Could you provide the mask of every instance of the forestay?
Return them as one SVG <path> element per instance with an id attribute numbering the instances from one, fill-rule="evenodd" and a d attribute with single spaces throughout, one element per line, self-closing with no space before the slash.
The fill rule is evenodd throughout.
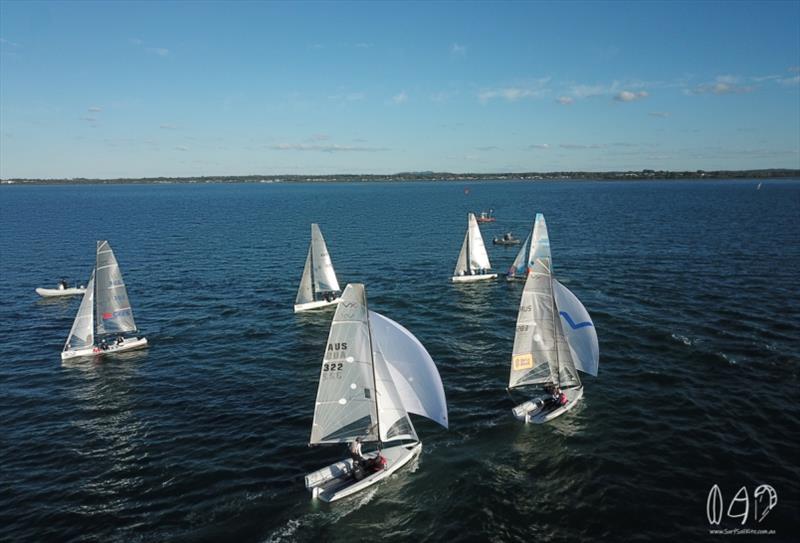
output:
<path id="1" fill-rule="evenodd" d="M 137 330 L 124 282 L 117 261 L 111 248 L 107 241 L 99 241 L 97 246 L 95 279 L 96 291 L 95 297 L 96 305 L 97 334 L 123 333 Z"/>
<path id="2" fill-rule="evenodd" d="M 313 282 L 315 292 L 337 291 L 341 290 L 334 270 L 328 250 L 321 232 L 317 224 L 313 222 L 312 226 L 311 257 L 313 268 Z"/>
<path id="3" fill-rule="evenodd" d="M 576 369 L 593 376 L 597 376 L 599 361 L 599 345 L 595 327 L 591 318 L 580 300 L 566 287 L 554 279 L 553 284 L 553 290 L 556 303 L 561 319 L 565 335 Z"/>
<path id="4" fill-rule="evenodd" d="M 314 290 L 312 277 L 312 273 L 311 254 L 312 256 L 311 246 L 309 246 L 302 277 L 295 301 L 295 304 L 302 304 L 314 301 Z"/>
<path id="5" fill-rule="evenodd" d="M 376 366 L 379 358 L 386 362 L 394 385 L 398 393 L 405 411 L 426 417 L 447 428 L 448 420 L 446 400 L 443 385 L 437 367 L 425 348 L 413 334 L 396 322 L 378 313 L 370 311 L 369 315 Z"/>
<path id="6" fill-rule="evenodd" d="M 375 379 L 372 360 L 366 299 L 363 285 L 351 284 L 345 290 L 332 322 L 321 370 L 310 439 L 310 444 L 348 442 L 360 437 L 365 441 L 375 441 L 379 439 L 377 424 L 377 412 L 375 398 Z"/>
<path id="7" fill-rule="evenodd" d="M 95 272 L 93 271 L 90 280 L 87 286 L 64 348 L 65 351 L 90 347 L 94 344 L 94 294 Z"/>

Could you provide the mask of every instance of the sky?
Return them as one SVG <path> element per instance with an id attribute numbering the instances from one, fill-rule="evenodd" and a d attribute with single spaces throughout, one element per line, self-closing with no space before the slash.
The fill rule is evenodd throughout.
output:
<path id="1" fill-rule="evenodd" d="M 385 174 L 413 171 L 490 172 L 800 168 L 800 1 L 770 2 L 373 2 L 24 2 L 0 0 L 0 178 L 92 178 L 365 173 Z"/>

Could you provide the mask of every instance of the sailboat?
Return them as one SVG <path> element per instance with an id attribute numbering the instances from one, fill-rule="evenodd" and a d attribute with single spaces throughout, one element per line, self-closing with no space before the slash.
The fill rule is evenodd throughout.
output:
<path id="1" fill-rule="evenodd" d="M 524 281 L 532 268 L 537 252 L 545 251 L 549 256 L 549 242 L 546 224 L 543 215 L 540 213 L 535 216 L 533 229 L 518 253 L 507 274 L 507 280 L 511 281 L 516 280 Z M 530 250 L 527 249 L 530 243 Z"/>
<path id="2" fill-rule="evenodd" d="M 61 355 L 62 360 L 83 356 L 98 355 L 147 347 L 147 338 L 134 336 L 137 329 L 125 286 L 118 263 L 108 241 L 97 241 L 96 262 L 75 319 Z M 108 336 L 115 336 L 109 342 Z"/>
<path id="3" fill-rule="evenodd" d="M 436 366 L 424 347 L 409 331 L 389 318 L 368 309 L 364 284 L 349 284 L 345 289 L 331 325 L 320 375 L 309 445 L 353 443 L 356 439 L 365 444 L 377 444 L 377 450 L 363 454 L 367 461 L 380 466 L 367 473 L 349 457 L 305 476 L 305 485 L 313 497 L 330 502 L 349 496 L 388 477 L 421 453 L 421 444 L 408 413 L 422 415 L 448 428 L 447 409 L 443 386 Z"/>
<path id="4" fill-rule="evenodd" d="M 553 277 L 552 262 L 544 217 L 537 213 L 537 226 L 541 223 L 540 235 L 534 257 L 533 266 L 526 280 L 519 307 L 508 387 L 509 391 L 522 388 L 531 389 L 541 388 L 539 395 L 514 407 L 512 411 L 516 418 L 525 422 L 543 423 L 553 419 L 572 409 L 583 396 L 583 386 L 578 374 L 578 370 L 596 377 L 599 363 L 599 347 L 595 327 L 586 309 L 575 295 Z M 556 393 L 559 389 L 565 396 L 566 403 L 558 402 Z"/>
<path id="5" fill-rule="evenodd" d="M 491 266 L 480 231 L 474 214 L 469 212 L 468 219 L 468 228 L 461 249 L 452 279 L 453 282 L 471 282 L 496 278 L 498 274 L 490 273 Z"/>
<path id="6" fill-rule="evenodd" d="M 324 307 L 339 303 L 340 299 L 338 295 L 341 291 L 324 238 L 316 222 L 311 224 L 311 240 L 303 272 L 294 307 L 294 313 Z"/>

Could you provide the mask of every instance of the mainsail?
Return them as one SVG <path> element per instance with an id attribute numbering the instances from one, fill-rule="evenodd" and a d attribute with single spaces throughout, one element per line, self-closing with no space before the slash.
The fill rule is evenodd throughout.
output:
<path id="1" fill-rule="evenodd" d="M 553 283 L 548 234 L 544 217 L 537 213 L 533 236 L 531 253 L 535 259 L 525 284 L 519 308 L 508 388 L 537 384 L 551 383 L 564 387 L 575 386 L 580 383 L 557 311 L 553 290 Z"/>
<path id="2" fill-rule="evenodd" d="M 311 248 L 311 259 L 313 267 L 313 283 L 315 292 L 339 291 L 340 289 L 327 247 L 321 232 L 317 224 L 313 223 L 311 226 L 312 235 Z"/>
<path id="3" fill-rule="evenodd" d="M 572 292 L 554 278 L 553 283 L 553 291 L 557 308 L 559 312 L 568 345 L 577 369 L 590 375 L 597 376 L 599 361 L 599 345 L 595 327 L 590 316 L 581 302 Z"/>
<path id="4" fill-rule="evenodd" d="M 93 270 L 90 280 L 87 285 L 84 295 L 64 348 L 65 351 L 90 347 L 94 344 L 94 294 L 95 272 Z"/>
<path id="5" fill-rule="evenodd" d="M 358 437 L 365 441 L 379 441 L 375 390 L 376 386 L 372 360 L 367 304 L 363 284 L 350 284 L 345 290 L 332 322 L 321 370 L 314 413 L 310 444 L 350 442 Z"/>
<path id="6" fill-rule="evenodd" d="M 443 387 L 435 364 L 419 341 L 404 328 L 390 319 L 367 310 L 365 290 L 362 284 L 349 284 L 345 290 L 332 323 L 319 383 L 310 444 L 348 442 L 358 437 L 365 441 L 419 440 L 408 415 L 409 412 L 425 416 L 447 427 L 447 413 Z"/>
<path id="7" fill-rule="evenodd" d="M 97 334 L 123 333 L 137 330 L 123 279 L 117 261 L 111 248 L 107 241 L 98 241 L 97 245 L 95 283 L 96 291 L 95 297 Z"/>
<path id="8" fill-rule="evenodd" d="M 473 270 L 480 269 L 489 270 L 491 267 L 488 256 L 481 234 L 479 227 L 474 214 L 469 213 L 469 253 L 470 265 Z"/>

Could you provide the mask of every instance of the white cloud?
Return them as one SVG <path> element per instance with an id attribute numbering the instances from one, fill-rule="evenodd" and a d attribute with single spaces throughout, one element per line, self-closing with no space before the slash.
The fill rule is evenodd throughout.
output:
<path id="1" fill-rule="evenodd" d="M 451 54 L 456 55 L 465 55 L 467 51 L 467 47 L 463 45 L 461 45 L 457 43 L 453 43 L 450 48 L 450 50 Z"/>
<path id="2" fill-rule="evenodd" d="M 87 111 L 94 113 L 100 112 L 102 111 L 102 107 L 98 106 L 92 106 L 88 108 L 87 107 Z"/>
<path id="3" fill-rule="evenodd" d="M 310 141 L 326 141 L 330 139 L 330 135 L 323 133 L 315 133 L 310 137 Z"/>
<path id="4" fill-rule="evenodd" d="M 374 147 L 353 146 L 334 144 L 328 144 L 324 145 L 320 144 L 288 143 L 279 143 L 281 144 L 270 145 L 270 149 L 282 151 L 308 151 L 331 152 L 373 152 L 386 151 L 389 149 Z"/>
<path id="5" fill-rule="evenodd" d="M 556 100 L 559 104 L 564 105 L 570 105 L 574 103 L 574 99 L 572 97 L 566 96 L 559 96 Z"/>
<path id="6" fill-rule="evenodd" d="M 722 95 L 729 94 L 740 94 L 753 92 L 756 87 L 748 85 L 741 85 L 739 77 L 728 75 L 717 76 L 714 82 L 698 85 L 691 89 L 686 90 L 685 94 L 693 95 L 706 94 Z"/>
<path id="7" fill-rule="evenodd" d="M 488 89 L 479 92 L 478 97 L 479 101 L 485 104 L 491 100 L 499 98 L 507 101 L 512 102 L 525 98 L 537 98 L 543 96 L 548 92 L 547 85 L 550 81 L 549 77 L 536 79 L 532 84 L 525 86 L 518 86 Z"/>
<path id="8" fill-rule="evenodd" d="M 800 84 L 800 75 L 798 75 L 793 77 L 780 79 L 779 82 L 783 85 L 791 86 Z"/>
<path id="9" fill-rule="evenodd" d="M 131 38 L 128 40 L 130 44 L 137 45 L 142 45 L 144 42 L 140 39 L 135 38 Z"/>
<path id="10" fill-rule="evenodd" d="M 145 50 L 150 53 L 155 54 L 159 56 L 165 57 L 169 55 L 169 50 L 165 48 L 151 47 L 149 47 L 145 49 Z"/>
<path id="11" fill-rule="evenodd" d="M 608 147 L 604 144 L 579 144 L 563 143 L 558 146 L 561 148 L 571 150 L 598 149 L 602 149 Z"/>
<path id="12" fill-rule="evenodd" d="M 550 148 L 550 145 L 546 143 L 542 143 L 544 144 L 533 144 L 529 146 L 532 149 L 536 149 L 545 150 Z"/>
<path id="13" fill-rule="evenodd" d="M 496 146 L 478 146 L 480 147 L 475 147 L 476 150 L 483 151 L 492 151 L 497 150 L 500 148 Z"/>
<path id="14" fill-rule="evenodd" d="M 639 100 L 648 97 L 649 95 L 647 91 L 641 91 L 635 92 L 624 90 L 618 93 L 614 96 L 614 100 L 622 102 L 631 102 Z"/>
<path id="15" fill-rule="evenodd" d="M 587 85 L 583 84 L 577 85 L 573 85 L 569 91 L 577 98 L 586 98 L 608 94 L 616 90 L 616 82 L 610 86 L 598 85 Z"/>
<path id="16" fill-rule="evenodd" d="M 402 91 L 396 95 L 392 97 L 392 102 L 396 104 L 401 104 L 407 102 L 408 98 L 408 94 L 404 91 Z"/>
<path id="17" fill-rule="evenodd" d="M 186 146 L 178 145 L 180 146 L 176 146 L 175 149 L 176 150 L 184 152 L 189 151 L 189 148 Z"/>
<path id="18" fill-rule="evenodd" d="M 665 118 L 671 116 L 671 112 L 657 111 L 652 111 L 654 112 L 649 112 L 649 115 L 654 117 Z"/>
<path id="19" fill-rule="evenodd" d="M 94 117 L 89 116 L 80 117 L 82 118 L 80 119 L 89 122 L 96 122 L 97 119 Z"/>

